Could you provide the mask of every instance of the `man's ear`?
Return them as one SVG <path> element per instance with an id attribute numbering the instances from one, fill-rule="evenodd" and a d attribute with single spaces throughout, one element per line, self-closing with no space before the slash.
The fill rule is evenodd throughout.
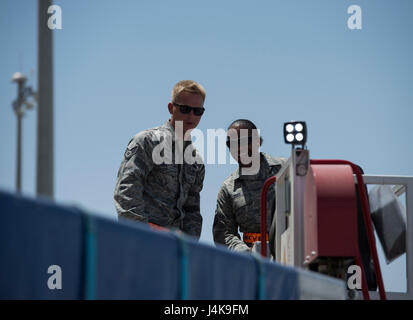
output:
<path id="1" fill-rule="evenodd" d="M 170 114 L 173 114 L 173 105 L 170 101 L 168 104 L 168 110 Z"/>
<path id="2" fill-rule="evenodd" d="M 263 139 L 260 135 L 260 146 L 262 146 Z"/>

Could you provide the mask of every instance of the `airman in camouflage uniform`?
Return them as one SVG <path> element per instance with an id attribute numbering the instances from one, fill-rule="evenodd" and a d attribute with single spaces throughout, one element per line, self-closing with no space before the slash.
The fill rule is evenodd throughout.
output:
<path id="1" fill-rule="evenodd" d="M 246 243 L 241 239 L 239 232 L 246 233 L 260 233 L 260 201 L 261 191 L 265 181 L 270 177 L 276 175 L 282 166 L 287 160 L 283 158 L 274 158 L 262 152 L 259 153 L 260 161 L 260 165 L 258 173 L 253 175 L 247 175 L 241 174 L 240 167 L 229 176 L 224 182 L 219 190 L 213 228 L 214 243 L 226 245 L 229 249 L 237 251 L 250 251 L 252 244 Z M 269 232 L 275 208 L 275 198 L 274 185 L 271 185 L 268 192 L 267 201 L 267 232 Z"/>
<path id="2" fill-rule="evenodd" d="M 129 142 L 120 167 L 114 194 L 115 206 L 119 217 L 148 223 L 167 228 L 177 228 L 189 235 L 199 238 L 201 233 L 202 219 L 200 212 L 200 193 L 202 189 L 205 172 L 205 167 L 191 141 L 186 141 L 175 131 L 177 123 L 182 125 L 186 139 L 189 132 L 198 125 L 203 111 L 203 104 L 205 97 L 205 92 L 202 86 L 191 80 L 185 80 L 177 83 L 172 92 L 172 101 L 167 105 L 172 118 L 161 126 L 140 132 Z M 184 155 L 188 147 L 190 155 L 195 155 L 196 160 L 189 163 Z"/>

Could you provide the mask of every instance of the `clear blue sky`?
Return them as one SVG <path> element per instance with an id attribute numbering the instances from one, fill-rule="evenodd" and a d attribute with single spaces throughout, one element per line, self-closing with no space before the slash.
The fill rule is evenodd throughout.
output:
<path id="1" fill-rule="evenodd" d="M 413 0 L 374 0 L 250 1 L 238 0 L 216 1 L 156 1 L 63 0 L 54 2 L 62 7 L 63 29 L 54 31 L 55 121 L 55 197 L 58 202 L 79 205 L 97 213 L 115 219 L 113 193 L 117 171 L 127 143 L 136 132 L 162 124 L 169 118 L 167 107 L 173 85 L 181 79 L 192 79 L 200 82 L 207 90 L 206 111 L 198 128 L 205 131 L 210 128 L 226 128 L 235 118 L 249 118 L 257 124 L 264 139 L 262 150 L 272 155 L 288 157 L 290 149 L 282 140 L 282 123 L 291 120 L 306 120 L 309 128 L 308 145 L 312 158 L 338 158 L 354 161 L 370 174 L 413 175 L 411 142 L 413 137 L 411 121 L 413 113 Z M 37 0 L 0 0 L 0 189 L 15 190 L 16 120 L 10 103 L 16 98 L 16 86 L 10 82 L 11 75 L 18 70 L 28 75 L 34 70 L 30 83 L 36 88 L 37 48 L 36 40 Z M 204 188 L 201 194 L 201 210 L 204 220 L 201 241 L 212 243 L 212 226 L 217 192 L 224 179 L 236 168 L 233 164 L 221 165 L 207 165 Z M 36 114 L 31 110 L 24 120 L 23 187 L 24 195 L 35 196 L 35 154 Z M 386 288 L 394 290 L 402 289 L 400 277 L 404 275 L 404 257 L 384 269 Z M 362 9 L 362 30 L 348 30 L 347 25 L 347 7 L 357 3 Z"/>

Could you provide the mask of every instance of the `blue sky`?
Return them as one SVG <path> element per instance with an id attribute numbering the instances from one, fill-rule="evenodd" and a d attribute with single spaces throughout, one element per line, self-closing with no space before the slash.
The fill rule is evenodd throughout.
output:
<path id="1" fill-rule="evenodd" d="M 112 199 L 116 176 L 127 142 L 136 133 L 144 129 L 160 125 L 169 118 L 167 107 L 173 85 L 181 79 L 192 79 L 200 82 L 207 90 L 206 111 L 198 128 L 202 130 L 225 128 L 236 118 L 248 118 L 255 122 L 264 138 L 263 151 L 275 156 L 289 157 L 290 149 L 282 140 L 282 123 L 291 120 L 306 120 L 308 127 L 308 146 L 312 158 L 336 158 L 349 160 L 360 165 L 368 174 L 413 175 L 411 142 L 412 138 L 411 125 L 413 111 L 413 34 L 413 1 L 368 0 L 256 1 L 231 0 L 223 1 L 154 1 L 63 0 L 54 2 L 62 7 L 63 30 L 54 30 L 55 122 L 55 198 L 60 203 L 75 204 L 115 220 L 116 215 Z M 15 190 L 16 120 L 11 105 L 16 96 L 16 87 L 9 81 L 14 72 L 19 71 L 29 75 L 31 85 L 36 87 L 37 49 L 36 38 L 37 0 L 1 0 L 0 5 L 0 160 L 0 189 Z M 204 188 L 201 194 L 201 210 L 204 220 L 201 241 L 212 243 L 211 231 L 217 193 L 222 182 L 236 167 L 227 165 L 207 165 Z M 23 193 L 29 196 L 35 196 L 35 181 L 36 113 L 30 110 L 24 120 L 23 171 Z M 405 261 L 403 257 L 384 269 L 386 289 L 402 290 L 401 278 Z M 362 8 L 362 30 L 348 30 L 347 25 L 347 8 L 354 3 Z"/>

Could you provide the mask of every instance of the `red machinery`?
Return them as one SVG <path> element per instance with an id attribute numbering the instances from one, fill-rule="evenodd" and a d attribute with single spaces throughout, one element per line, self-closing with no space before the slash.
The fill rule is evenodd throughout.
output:
<path id="1" fill-rule="evenodd" d="M 369 297 L 366 279 L 366 271 L 363 266 L 358 242 L 357 209 L 357 198 L 356 191 L 360 196 L 365 227 L 373 262 L 375 273 L 381 299 L 386 299 L 383 281 L 376 247 L 368 200 L 365 186 L 360 168 L 351 162 L 340 160 L 311 160 L 310 170 L 307 175 L 304 204 L 305 208 L 304 215 L 304 248 L 305 256 L 309 265 L 318 257 L 346 257 L 353 258 L 358 266 L 363 270 L 362 287 L 364 299 L 368 299 Z M 353 174 L 357 177 L 357 189 L 355 186 Z"/>
<path id="2" fill-rule="evenodd" d="M 307 135 L 307 127 L 305 121 L 292 121 L 284 123 L 284 141 L 292 146 L 291 156 L 274 177 L 270 177 L 264 184 L 261 195 L 261 239 L 265 233 L 269 232 L 269 248 L 276 261 L 292 266 L 319 272 L 347 281 L 348 289 L 352 290 L 349 274 L 352 270 L 357 270 L 356 284 L 355 289 L 362 289 L 364 299 L 377 298 L 376 285 L 380 299 L 413 299 L 413 249 L 413 188 L 413 176 L 364 175 L 360 167 L 348 161 L 342 160 L 310 160 L 309 152 L 306 147 Z M 406 292 L 385 292 L 377 251 L 370 210 L 372 204 L 377 234 L 382 244 L 386 260 L 391 262 L 392 253 L 399 257 L 406 252 Z M 276 207 L 270 228 L 266 224 L 266 198 L 269 187 L 275 182 L 275 195 Z M 366 184 L 377 186 L 370 191 L 372 199 L 370 204 L 367 194 Z M 267 257 L 267 246 L 260 245 L 261 255 Z M 406 210 L 397 198 L 405 194 Z M 351 298 L 354 291 L 348 291 Z M 386 189 L 382 186 L 394 186 Z"/>
<path id="3" fill-rule="evenodd" d="M 362 287 L 364 300 L 369 298 L 365 271 L 362 262 L 358 243 L 357 208 L 357 197 L 356 192 L 358 192 L 362 202 L 363 216 L 374 265 L 376 278 L 379 287 L 380 299 L 386 299 L 372 226 L 367 196 L 361 173 L 359 167 L 350 162 L 342 160 L 312 160 L 306 175 L 303 201 L 304 205 L 303 223 L 304 227 L 304 265 L 308 267 L 317 262 L 322 258 L 352 259 L 363 270 Z M 261 238 L 267 229 L 266 222 L 266 196 L 270 185 L 276 181 L 276 176 L 268 178 L 262 190 L 261 199 Z M 261 246 L 261 256 L 267 256 L 266 246 Z M 356 191 L 353 173 L 357 175 L 357 190 Z"/>

